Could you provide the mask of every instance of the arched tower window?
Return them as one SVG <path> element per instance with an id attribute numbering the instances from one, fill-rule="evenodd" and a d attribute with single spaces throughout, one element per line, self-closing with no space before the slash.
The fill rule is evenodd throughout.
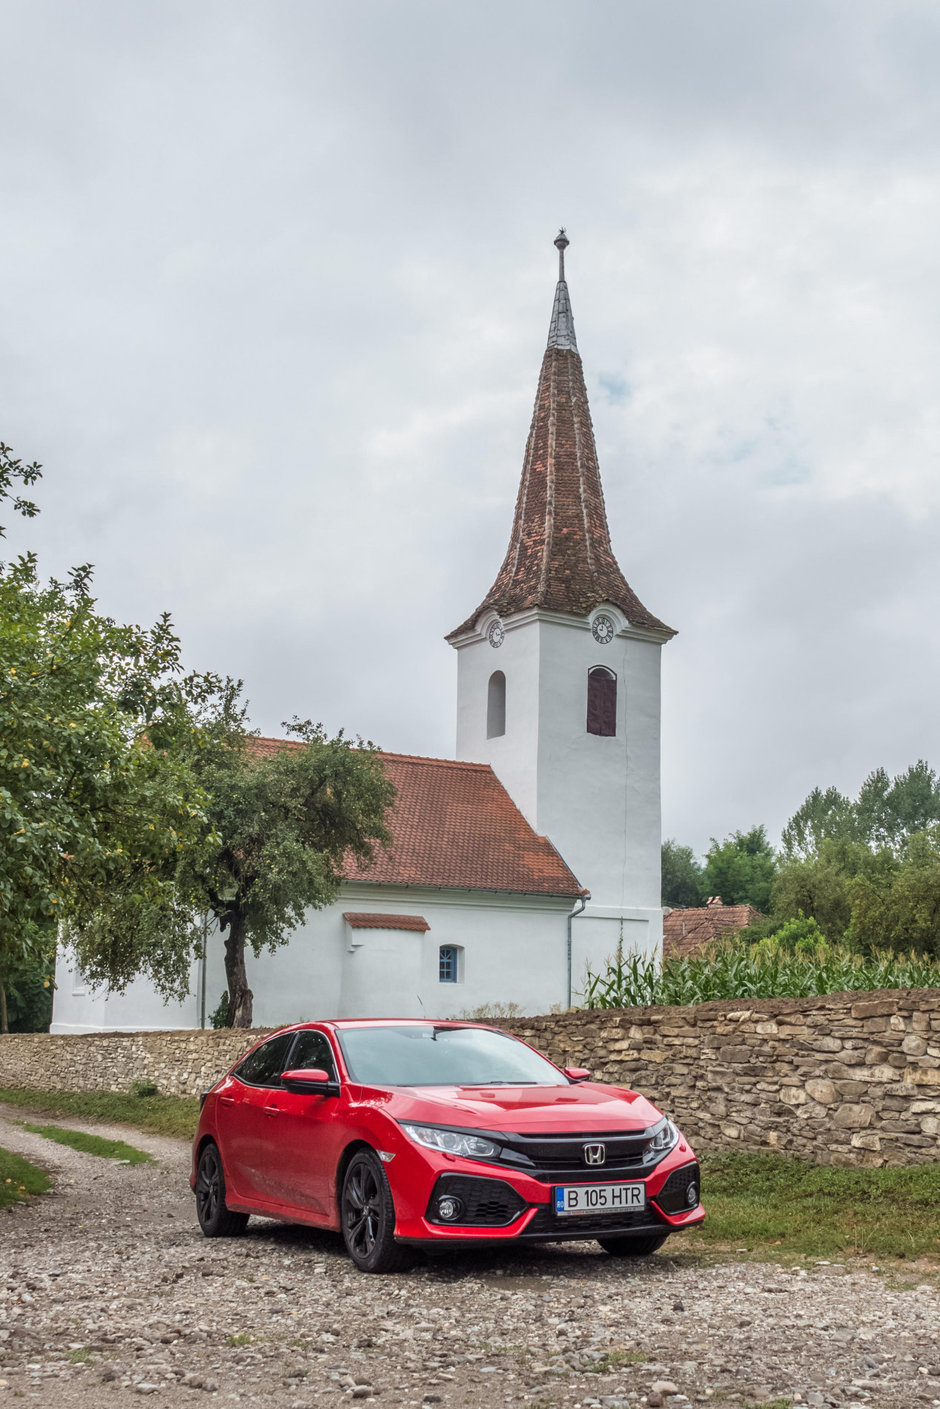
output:
<path id="1" fill-rule="evenodd" d="M 504 735 L 506 731 L 506 682 L 504 673 L 498 669 L 491 674 L 488 684 L 487 707 L 487 721 L 486 738 L 492 738 Z"/>
<path id="2" fill-rule="evenodd" d="M 611 737 L 616 735 L 617 680 L 615 673 L 603 666 L 595 666 L 588 671 L 587 712 L 587 732 L 597 735 Z"/>

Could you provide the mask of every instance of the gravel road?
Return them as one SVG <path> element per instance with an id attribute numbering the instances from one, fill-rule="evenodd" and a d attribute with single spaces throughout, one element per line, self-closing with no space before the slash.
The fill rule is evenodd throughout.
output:
<path id="1" fill-rule="evenodd" d="M 537 1409 L 614 1409 L 618 1406 L 762 1405 L 780 1398 L 800 1404 L 911 1409 L 940 1404 L 940 1293 L 934 1284 L 893 1290 L 878 1273 L 826 1264 L 796 1271 L 751 1262 L 707 1264 L 675 1239 L 649 1261 L 616 1262 L 592 1243 L 559 1245 L 499 1256 L 474 1252 L 421 1262 L 402 1276 L 381 1278 L 357 1274 L 334 1237 L 256 1219 L 241 1239 L 206 1241 L 198 1230 L 187 1180 L 188 1147 L 182 1142 L 74 1120 L 56 1122 L 124 1139 L 156 1156 L 153 1164 L 128 1166 L 71 1151 L 21 1129 L 26 1112 L 0 1106 L 0 1142 L 51 1171 L 56 1192 L 0 1216 L 0 1406 L 20 1397 L 58 1409 L 118 1409 L 145 1394 L 168 1406 L 240 1401 L 290 1409 L 373 1401 L 378 1406 L 528 1406 Z"/>

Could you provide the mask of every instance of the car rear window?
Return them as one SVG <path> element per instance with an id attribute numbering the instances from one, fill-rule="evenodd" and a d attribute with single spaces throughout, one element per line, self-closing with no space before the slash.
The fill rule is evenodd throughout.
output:
<path id="1" fill-rule="evenodd" d="M 338 1033 L 350 1074 L 356 1081 L 371 1085 L 442 1085 L 473 1086 L 508 1085 L 563 1085 L 565 1080 L 558 1070 L 533 1050 L 507 1035 L 486 1029 L 451 1027 L 422 1023 L 405 1026 L 393 1025 L 343 1029 Z"/>
<path id="2" fill-rule="evenodd" d="M 245 1083 L 260 1086 L 271 1086 L 280 1085 L 280 1075 L 283 1070 L 286 1058 L 294 1037 L 294 1033 L 288 1032 L 272 1038 L 248 1054 L 235 1070 L 235 1075 Z"/>

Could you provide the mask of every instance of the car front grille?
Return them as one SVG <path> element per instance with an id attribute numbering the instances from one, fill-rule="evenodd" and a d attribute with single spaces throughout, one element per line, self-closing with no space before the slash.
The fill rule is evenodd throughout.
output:
<path id="1" fill-rule="evenodd" d="M 700 1171 L 698 1163 L 689 1163 L 671 1173 L 658 1193 L 652 1196 L 663 1211 L 670 1214 L 686 1212 L 695 1207 L 700 1200 Z M 693 1183 L 696 1187 L 698 1196 L 693 1204 L 688 1202 L 688 1190 Z"/>
<path id="2" fill-rule="evenodd" d="M 605 1182 L 652 1168 L 663 1156 L 659 1153 L 650 1158 L 645 1151 L 653 1131 L 611 1132 L 584 1133 L 574 1136 L 530 1135 L 514 1134 L 497 1136 L 501 1147 L 501 1162 L 523 1171 L 540 1182 L 551 1183 L 562 1182 L 576 1172 L 580 1182 Z M 584 1156 L 585 1144 L 600 1143 L 606 1148 L 603 1166 L 588 1165 Z"/>

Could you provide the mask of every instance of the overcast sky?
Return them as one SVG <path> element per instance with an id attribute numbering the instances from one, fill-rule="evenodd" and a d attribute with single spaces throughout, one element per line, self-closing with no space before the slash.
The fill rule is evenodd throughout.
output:
<path id="1" fill-rule="evenodd" d="M 592 406 L 615 550 L 633 589 L 680 634 L 664 649 L 663 830 L 703 850 L 711 836 L 764 821 L 774 835 L 814 783 L 853 791 L 876 764 L 896 771 L 922 755 L 939 765 L 940 8 L 931 0 L 580 0 L 341 0 L 4 2 L 0 11 L 0 438 L 45 465 L 41 519 L 11 532 L 6 551 L 37 545 L 46 572 L 92 560 L 102 607 L 121 619 L 145 622 L 170 609 L 192 665 L 243 676 L 254 723 L 271 734 L 294 712 L 371 738 L 390 750 L 453 756 L 456 656 L 442 639 L 486 593 L 504 554 L 554 288 L 556 227 L 569 227 L 568 280 Z"/>

